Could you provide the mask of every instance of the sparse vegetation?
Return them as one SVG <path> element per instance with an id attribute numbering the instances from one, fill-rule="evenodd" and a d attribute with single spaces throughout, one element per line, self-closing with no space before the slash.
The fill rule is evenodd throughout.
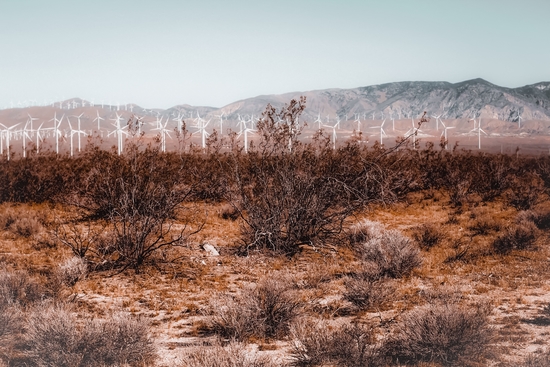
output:
<path id="1" fill-rule="evenodd" d="M 489 324 L 489 309 L 483 305 L 476 305 L 467 307 L 452 303 L 429 305 L 413 310 L 406 314 L 396 328 L 395 334 L 385 347 L 388 349 L 388 353 L 397 361 L 409 363 L 428 362 L 435 362 L 447 366 L 463 366 L 476 365 L 488 355 L 488 349 L 492 340 L 493 331 Z"/>
<path id="2" fill-rule="evenodd" d="M 508 359 L 530 366 L 547 364 L 547 351 L 527 356 L 522 347 L 548 347 L 548 262 L 550 157 L 507 156 L 443 149 L 402 141 L 397 149 L 368 145 L 358 136 L 335 147 L 323 131 L 300 139 L 304 127 L 299 118 L 306 100 L 294 101 L 281 110 L 269 107 L 258 122 L 258 133 L 246 150 L 232 132 L 227 138 L 212 133 L 204 150 L 188 144 L 185 131 L 178 132 L 179 151 L 167 154 L 133 134 L 121 155 L 91 145 L 78 157 L 43 155 L 0 162 L 0 364 L 38 366 L 180 365 L 187 366 L 356 366 L 420 365 L 455 366 L 508 365 Z M 220 254 L 207 254 L 200 245 L 213 243 Z M 492 298 L 495 308 L 479 305 Z M 441 293 L 440 289 L 452 289 L 451 295 Z"/>

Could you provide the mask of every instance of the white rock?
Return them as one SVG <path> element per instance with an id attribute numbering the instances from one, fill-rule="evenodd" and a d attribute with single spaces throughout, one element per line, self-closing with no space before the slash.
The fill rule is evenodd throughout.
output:
<path id="1" fill-rule="evenodd" d="M 202 246 L 204 250 L 209 254 L 207 255 L 214 256 L 219 256 L 219 253 L 214 246 L 208 243 L 204 243 Z"/>

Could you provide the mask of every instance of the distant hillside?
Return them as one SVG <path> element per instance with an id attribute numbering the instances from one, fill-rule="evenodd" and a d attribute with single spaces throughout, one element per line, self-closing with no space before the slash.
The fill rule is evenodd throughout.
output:
<path id="1" fill-rule="evenodd" d="M 375 119 L 380 119 L 384 116 L 389 118 L 392 114 L 396 119 L 416 117 L 424 111 L 441 116 L 446 119 L 468 119 L 474 116 L 512 122 L 517 122 L 519 115 L 524 120 L 550 120 L 550 82 L 543 82 L 518 88 L 507 88 L 498 86 L 481 79 L 475 79 L 454 84 L 446 82 L 400 82 L 349 89 L 332 89 L 304 92 L 297 92 L 278 95 L 265 95 L 234 102 L 220 109 L 231 119 L 237 119 L 239 115 L 261 114 L 268 102 L 275 106 L 280 106 L 292 99 L 303 95 L 307 97 L 307 109 L 305 115 L 309 120 L 314 119 L 320 114 L 324 119 L 328 114 L 332 120 L 338 115 L 343 120 L 347 114 L 348 120 L 353 120 L 355 114 L 360 114 L 362 118 L 372 119 L 374 113 Z"/>

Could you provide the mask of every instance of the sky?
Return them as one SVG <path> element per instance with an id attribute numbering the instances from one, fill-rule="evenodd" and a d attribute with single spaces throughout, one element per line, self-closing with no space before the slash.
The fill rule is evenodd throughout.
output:
<path id="1" fill-rule="evenodd" d="M 333 88 L 349 88 L 401 81 L 442 81 L 457 82 L 480 77 L 500 86 L 515 87 L 550 80 L 550 0 L 293 0 L 266 1 L 260 0 L 95 0 L 0 0 L 0 108 L 22 101 L 48 102 L 77 97 L 100 103 L 134 103 L 146 108 L 167 108 L 180 104 L 220 107 L 239 100 L 260 95 Z"/>

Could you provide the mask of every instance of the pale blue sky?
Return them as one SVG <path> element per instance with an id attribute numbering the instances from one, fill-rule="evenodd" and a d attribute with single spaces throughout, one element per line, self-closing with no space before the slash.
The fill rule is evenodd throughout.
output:
<path id="1" fill-rule="evenodd" d="M 55 99 L 75 97 L 125 103 L 136 103 L 146 107 L 167 108 L 177 104 L 221 106 L 237 100 L 258 95 L 331 88 L 348 88 L 405 80 L 441 80 L 455 82 L 480 77 L 499 85 L 513 87 L 550 80 L 550 0 L 396 0 L 330 1 L 324 0 L 236 1 L 114 0 L 110 1 L 50 0 L 0 0 L 0 109 L 12 101 Z"/>

